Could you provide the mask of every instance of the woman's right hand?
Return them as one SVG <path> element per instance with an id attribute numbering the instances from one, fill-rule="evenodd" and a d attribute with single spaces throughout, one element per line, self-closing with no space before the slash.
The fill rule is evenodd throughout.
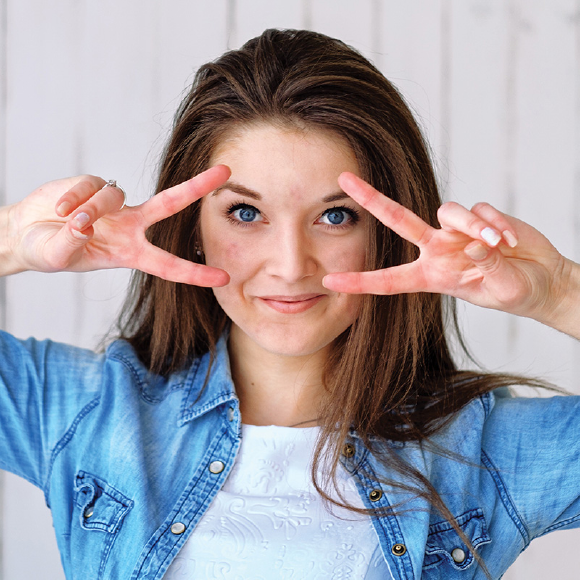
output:
<path id="1" fill-rule="evenodd" d="M 40 187 L 20 202 L 5 209 L 7 258 L 2 273 L 6 274 L 29 270 L 49 272 L 62 271 L 87 271 L 99 269 L 120 268 L 137 269 L 170 281 L 209 287 L 223 286 L 230 281 L 226 271 L 181 259 L 151 244 L 145 237 L 146 230 L 153 224 L 175 214 L 218 187 L 228 179 L 230 172 L 226 166 L 221 165 L 212 168 L 181 184 L 159 193 L 139 206 L 121 208 L 124 200 L 122 190 L 110 186 L 103 188 L 105 180 L 90 175 L 53 181 Z"/>

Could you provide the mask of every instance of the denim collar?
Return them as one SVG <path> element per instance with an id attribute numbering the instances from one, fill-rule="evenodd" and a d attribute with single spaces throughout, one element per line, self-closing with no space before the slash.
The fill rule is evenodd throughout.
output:
<path id="1" fill-rule="evenodd" d="M 178 420 L 179 427 L 215 408 L 228 402 L 234 402 L 235 406 L 239 404 L 231 374 L 227 343 L 228 333 L 223 333 L 216 346 L 215 355 L 212 362 L 210 352 L 194 362 L 189 370 L 184 383 L 184 394 Z"/>

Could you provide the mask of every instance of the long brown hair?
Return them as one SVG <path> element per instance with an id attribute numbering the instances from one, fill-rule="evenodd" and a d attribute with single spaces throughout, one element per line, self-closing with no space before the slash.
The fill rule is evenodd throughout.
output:
<path id="1" fill-rule="evenodd" d="M 437 228 L 436 212 L 441 202 L 428 148 L 411 112 L 395 87 L 365 58 L 342 42 L 311 31 L 267 30 L 261 36 L 201 67 L 190 90 L 176 113 L 173 131 L 162 158 L 157 192 L 176 185 L 207 168 L 213 152 L 227 133 L 240 124 L 270 122 L 299 127 L 330 129 L 347 140 L 354 152 L 363 178 L 382 192 L 407 207 Z M 364 296 L 358 320 L 336 340 L 324 374 L 327 396 L 320 410 L 321 434 L 315 456 L 312 478 L 325 499 L 331 500 L 316 479 L 317 466 L 324 460 L 333 481 L 342 448 L 350 429 L 354 428 L 370 449 L 372 436 L 398 441 L 424 441 L 472 399 L 496 387 L 515 382 L 512 376 L 483 374 L 458 370 L 449 351 L 443 318 L 447 317 L 450 327 L 457 326 L 452 299 L 445 304 L 439 294 L 417 293 L 391 296 Z M 151 371 L 167 375 L 214 348 L 228 321 L 210 289 L 169 282 L 138 272 L 120 325 L 122 336 L 130 342 Z M 152 243 L 187 260 L 197 261 L 195 247 L 198 236 L 199 202 L 150 228 L 147 235 Z M 417 259 L 418 249 L 375 220 L 369 232 L 367 269 L 385 268 Z M 434 488 L 420 473 L 373 449 L 384 464 L 405 474 L 410 488 L 427 499 L 446 518 L 452 517 Z M 469 543 L 455 523 L 458 533 Z"/>

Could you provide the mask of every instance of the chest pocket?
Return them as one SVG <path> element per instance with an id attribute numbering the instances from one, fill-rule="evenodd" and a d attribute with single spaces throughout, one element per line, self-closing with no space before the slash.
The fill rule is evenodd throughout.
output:
<path id="1" fill-rule="evenodd" d="M 464 542 L 450 523 L 445 521 L 430 525 L 425 551 L 422 577 L 427 579 L 444 578 L 467 578 L 472 576 L 460 573 L 469 569 L 475 561 L 474 555 Z M 478 508 L 467 512 L 456 518 L 457 524 L 470 541 L 474 548 L 491 541 L 487 531 L 486 521 L 482 510 Z"/>
<path id="2" fill-rule="evenodd" d="M 72 533 L 72 544 L 76 554 L 84 560 L 85 568 L 92 572 L 87 577 L 99 579 L 104 577 L 105 567 L 114 541 L 125 517 L 133 505 L 133 501 L 129 499 L 102 479 L 80 470 L 75 477 L 75 498 L 76 508 L 73 512 L 78 516 L 79 527 L 73 524 Z"/>

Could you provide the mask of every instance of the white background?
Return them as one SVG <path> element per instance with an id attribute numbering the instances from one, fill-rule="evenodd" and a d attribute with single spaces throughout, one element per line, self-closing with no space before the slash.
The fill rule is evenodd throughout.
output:
<path id="1" fill-rule="evenodd" d="M 482 199 L 535 225 L 566 255 L 580 262 L 580 0 L 45 0 L 0 0 L 0 201 L 13 204 L 43 182 L 72 174 L 91 173 L 118 180 L 128 191 L 131 205 L 143 200 L 151 193 L 158 155 L 180 97 L 198 66 L 271 27 L 308 28 L 336 36 L 364 52 L 401 90 L 418 116 L 430 140 L 444 196 L 469 206 Z M 20 337 L 32 335 L 93 347 L 113 322 L 128 280 L 128 272 L 118 271 L 73 275 L 20 274 L 0 282 L 0 325 Z M 541 376 L 580 394 L 580 343 L 534 322 L 462 305 L 460 309 L 464 330 L 472 350 L 487 369 Z M 50 580 L 63 578 L 48 511 L 39 490 L 9 474 L 0 475 L 0 579 L 40 578 Z M 506 575 L 509 580 L 578 579 L 578 531 L 556 533 L 536 541 Z"/>

